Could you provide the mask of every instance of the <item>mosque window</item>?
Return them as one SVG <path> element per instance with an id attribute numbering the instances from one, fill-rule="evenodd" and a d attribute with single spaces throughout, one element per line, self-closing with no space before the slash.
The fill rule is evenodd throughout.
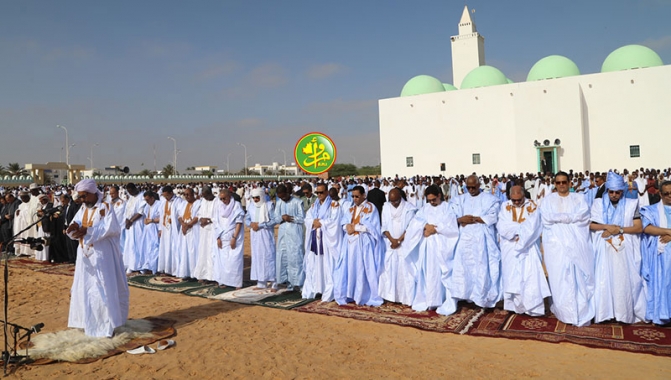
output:
<path id="1" fill-rule="evenodd" d="M 631 145 L 630 148 L 630 157 L 634 158 L 636 157 L 640 157 L 640 146 L 638 145 Z"/>
<path id="2" fill-rule="evenodd" d="M 414 165 L 413 157 L 406 157 L 406 167 L 413 167 Z"/>
<path id="3" fill-rule="evenodd" d="M 480 158 L 480 154 L 478 153 L 474 153 L 472 156 L 472 160 L 473 164 L 480 164 L 481 162 Z"/>

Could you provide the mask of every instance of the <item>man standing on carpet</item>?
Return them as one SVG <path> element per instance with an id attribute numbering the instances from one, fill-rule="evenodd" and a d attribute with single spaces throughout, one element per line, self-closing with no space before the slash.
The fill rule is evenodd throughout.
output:
<path id="1" fill-rule="evenodd" d="M 228 286 L 240 289 L 243 283 L 243 273 L 244 265 L 243 256 L 244 230 L 243 226 L 244 220 L 244 211 L 240 203 L 232 199 L 231 192 L 227 189 L 222 189 L 219 194 L 219 198 L 220 202 L 216 202 L 217 211 L 216 212 L 215 227 L 217 239 L 217 251 L 215 255 L 213 272 L 214 280 L 222 287 Z"/>
<path id="2" fill-rule="evenodd" d="M 277 284 L 275 280 L 276 272 L 275 252 L 274 225 L 272 218 L 274 208 L 272 203 L 266 200 L 266 196 L 262 188 L 258 187 L 251 190 L 251 198 L 252 202 L 247 207 L 247 212 L 245 216 L 245 225 L 250 228 L 251 268 L 250 279 L 257 282 L 257 289 L 265 289 L 270 284 L 272 288 L 277 289 Z"/>
<path id="3" fill-rule="evenodd" d="M 483 308 L 493 308 L 501 298 L 500 257 L 500 251 L 497 240 L 496 225 L 499 209 L 499 199 L 488 192 L 481 192 L 479 178 L 472 174 L 466 181 L 466 193 L 457 197 L 451 201 L 450 206 L 456 215 L 459 226 L 459 239 L 455 250 L 453 271 L 449 290 L 454 298 L 470 301 Z"/>
<path id="4" fill-rule="evenodd" d="M 124 212 L 125 218 L 124 224 L 125 230 L 123 253 L 124 264 L 128 273 L 138 269 L 138 256 L 141 251 L 141 244 L 143 233 L 144 220 L 143 213 L 145 206 L 143 195 L 137 188 L 135 184 L 129 183 L 126 187 L 128 198 Z"/>
<path id="5" fill-rule="evenodd" d="M 642 258 L 642 275 L 647 286 L 647 302 L 646 319 L 658 325 L 668 324 L 671 320 L 671 243 L 671 196 L 671 181 L 664 181 L 660 186 L 661 202 L 641 208 L 642 223 L 644 234 L 641 248 Z"/>
<path id="6" fill-rule="evenodd" d="M 120 239 L 121 249 L 123 249 L 126 229 L 125 228 L 125 220 L 124 216 L 125 212 L 126 202 L 119 197 L 119 187 L 115 185 L 109 187 L 109 202 L 113 209 L 116 215 L 118 221 L 121 227 L 121 237 Z"/>
<path id="7" fill-rule="evenodd" d="M 430 185 L 425 192 L 425 198 L 427 202 L 416 214 L 408 226 L 405 236 L 405 249 L 402 253 L 405 260 L 415 272 L 407 275 L 413 276 L 415 288 L 412 294 L 412 308 L 417 311 L 434 310 L 443 315 L 451 315 L 457 311 L 457 299 L 453 297 L 450 288 L 450 283 L 453 271 L 455 247 L 459 238 L 459 229 L 456 216 L 448 203 L 444 201 L 444 197 L 440 188 L 435 185 Z"/>
<path id="8" fill-rule="evenodd" d="M 502 278 L 504 309 L 520 314 L 526 313 L 531 316 L 545 316 L 544 298 L 551 295 L 542 265 L 542 258 L 540 250 L 540 237 L 542 230 L 540 214 L 535 203 L 525 198 L 524 189 L 520 186 L 513 186 L 510 190 L 510 199 L 503 203 L 498 218 L 497 227 L 500 237 L 500 242 L 502 261 Z"/>
<path id="9" fill-rule="evenodd" d="M 591 222 L 590 227 L 595 255 L 595 282 L 596 286 L 594 295 L 595 323 L 613 319 L 626 323 L 645 321 L 645 294 L 641 272 L 641 247 L 640 236 L 642 225 L 638 208 L 638 199 L 626 199 L 624 193 L 629 187 L 621 176 L 613 172 L 608 172 L 604 193 L 601 199 L 595 198 L 591 208 Z"/>
<path id="10" fill-rule="evenodd" d="M 155 274 L 157 273 L 159 254 L 159 241 L 160 243 L 159 233 L 160 229 L 159 224 L 161 220 L 160 215 L 161 204 L 157 199 L 157 195 L 151 191 L 147 191 L 143 193 L 144 199 L 144 208 L 142 214 L 144 218 L 143 222 L 142 237 L 137 247 L 138 251 L 136 255 L 136 263 L 134 268 L 127 268 L 130 270 L 141 270 Z"/>
<path id="11" fill-rule="evenodd" d="M 200 227 L 197 254 L 196 266 L 192 276 L 203 282 L 210 281 L 214 281 L 213 271 L 217 250 L 216 241 L 217 237 L 214 222 L 216 220 L 217 206 L 219 202 L 215 197 L 210 187 L 203 187 L 200 207 L 196 215 Z"/>
<path id="12" fill-rule="evenodd" d="M 276 247 L 276 280 L 278 284 L 287 283 L 287 287 L 288 291 L 297 290 L 304 284 L 305 275 L 303 266 L 304 254 L 304 236 L 303 227 L 305 214 L 303 210 L 303 204 L 300 199 L 291 196 L 290 191 L 286 185 L 282 184 L 278 186 L 276 195 L 277 199 L 273 220 L 274 224 L 279 224 L 278 235 Z"/>
<path id="13" fill-rule="evenodd" d="M 564 172 L 558 172 L 555 177 L 556 192 L 550 194 L 545 197 L 540 207 L 543 229 L 542 236 L 545 261 L 552 298 L 551 310 L 560 321 L 578 326 L 588 326 L 595 315 L 593 301 L 595 285 L 594 272 L 594 253 L 592 249 L 589 232 L 590 213 L 586 198 L 583 194 L 569 192 L 569 175 Z"/>
<path id="14" fill-rule="evenodd" d="M 411 245 L 404 243 L 407 228 L 415 216 L 417 209 L 403 199 L 401 195 L 401 190 L 397 188 L 391 188 L 388 193 L 389 200 L 382 208 L 381 230 L 384 237 L 385 249 L 384 261 L 379 280 L 379 293 L 382 298 L 388 301 L 411 305 L 415 292 L 415 267 L 406 260 Z"/>
<path id="15" fill-rule="evenodd" d="M 365 189 L 361 186 L 355 186 L 352 191 L 353 206 L 343 214 L 341 222 L 346 235 L 344 239 L 334 273 L 334 294 L 336 302 L 341 306 L 349 302 L 354 302 L 358 305 L 378 306 L 382 305 L 383 301 L 378 292 L 378 284 L 382 263 L 382 247 L 379 214 L 373 204 L 365 200 Z"/>
<path id="16" fill-rule="evenodd" d="M 178 235 L 178 250 L 181 259 L 175 272 L 175 276 L 183 278 L 193 278 L 196 268 L 198 255 L 197 251 L 199 242 L 200 229 L 198 217 L 197 216 L 200 208 L 201 200 L 196 198 L 195 193 L 193 188 L 186 188 L 184 191 L 185 200 L 178 212 L 178 217 L 181 228 Z"/>
<path id="17" fill-rule="evenodd" d="M 177 217 L 178 211 L 182 205 L 183 200 L 175 195 L 172 186 L 163 186 L 162 193 L 163 201 L 160 210 L 160 241 L 158 263 L 158 272 L 173 275 L 179 264 L 179 262 L 182 258 L 183 252 L 178 251 L 177 240 L 181 227 Z"/>
<path id="18" fill-rule="evenodd" d="M 334 289 L 333 274 L 337 260 L 339 256 L 343 233 L 340 222 L 341 216 L 341 208 L 339 203 L 330 198 L 326 183 L 318 183 L 315 192 L 317 198 L 308 211 L 305 218 L 306 235 L 305 240 L 305 249 L 306 255 L 304 259 L 305 275 L 305 281 L 302 291 L 302 298 L 307 299 L 314 298 L 320 293 L 322 302 L 329 302 L 334 300 Z"/>
<path id="19" fill-rule="evenodd" d="M 129 305 L 129 293 L 122 256 L 119 247 L 120 226 L 111 207 L 102 201 L 103 195 L 98 189 L 94 180 L 88 179 L 78 182 L 75 189 L 84 204 L 66 230 L 69 237 L 80 241 L 71 295 L 68 327 L 84 329 L 86 335 L 96 337 L 112 337 L 115 328 L 123 325 L 127 321 Z"/>

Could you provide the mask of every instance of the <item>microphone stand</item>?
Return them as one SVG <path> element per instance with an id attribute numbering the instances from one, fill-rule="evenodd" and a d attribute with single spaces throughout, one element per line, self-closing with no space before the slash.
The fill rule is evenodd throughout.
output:
<path id="1" fill-rule="evenodd" d="M 30 342 L 30 337 L 33 332 L 38 332 L 30 328 L 24 327 L 8 322 L 8 302 L 9 298 L 8 291 L 8 282 L 9 278 L 8 269 L 9 252 L 5 248 L 4 255 L 4 318 L 2 322 L 4 326 L 4 348 L 2 356 L 4 376 L 7 376 L 7 369 L 10 362 L 18 366 L 32 362 L 27 355 L 18 355 L 17 345 L 19 340 L 28 337 L 28 342 Z M 12 237 L 9 244 L 13 244 L 16 238 L 53 214 L 44 214 L 40 219 L 20 231 Z M 13 331 L 14 349 L 10 352 L 8 336 L 8 326 L 13 326 Z M 18 335 L 21 329 L 27 332 L 19 338 Z"/>

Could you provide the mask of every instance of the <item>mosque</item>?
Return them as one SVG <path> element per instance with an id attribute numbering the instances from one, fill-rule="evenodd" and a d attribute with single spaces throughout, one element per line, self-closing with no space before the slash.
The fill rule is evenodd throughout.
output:
<path id="1" fill-rule="evenodd" d="M 477 174 L 570 170 L 579 171 L 602 171 L 610 169 L 662 168 L 671 165 L 665 155 L 668 151 L 671 122 L 671 65 L 664 65 L 659 55 L 648 47 L 637 45 L 627 45 L 615 50 L 604 59 L 600 73 L 582 75 L 576 64 L 567 57 L 554 55 L 540 59 L 530 70 L 525 82 L 514 83 L 496 68 L 485 64 L 484 38 L 479 33 L 466 6 L 458 26 L 459 34 L 451 37 L 453 86 L 428 75 L 416 75 L 403 86 L 399 97 L 379 100 L 379 116 L 382 176 L 391 176 Z"/>

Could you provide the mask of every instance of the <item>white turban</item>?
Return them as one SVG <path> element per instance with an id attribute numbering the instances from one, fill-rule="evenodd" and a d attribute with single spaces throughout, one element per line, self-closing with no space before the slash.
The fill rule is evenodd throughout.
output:
<path id="1" fill-rule="evenodd" d="M 253 190 L 252 188 L 251 195 L 253 197 L 262 197 L 263 195 L 263 190 L 260 188 L 254 188 Z"/>
<path id="2" fill-rule="evenodd" d="M 94 180 L 92 179 L 86 179 L 79 181 L 75 186 L 75 192 L 84 192 L 93 194 L 97 194 L 98 198 L 98 200 L 101 200 L 103 195 L 102 194 L 99 190 Z"/>

